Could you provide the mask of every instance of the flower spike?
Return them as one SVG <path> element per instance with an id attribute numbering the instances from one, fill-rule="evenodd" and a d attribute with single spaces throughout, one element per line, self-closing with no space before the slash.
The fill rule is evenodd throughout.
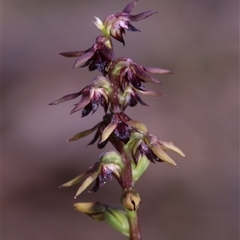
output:
<path id="1" fill-rule="evenodd" d="M 80 99 L 74 106 L 70 114 L 80 111 L 82 118 L 98 110 L 99 106 L 103 108 L 104 114 L 102 120 L 89 129 L 77 133 L 68 140 L 70 142 L 78 140 L 91 134 L 94 135 L 88 146 L 97 143 L 97 147 L 102 150 L 109 142 L 114 147 L 116 151 L 108 151 L 101 154 L 96 162 L 91 165 L 88 169 L 71 180 L 61 185 L 60 187 L 68 187 L 78 184 L 80 185 L 75 195 L 75 198 L 84 192 L 93 193 L 99 190 L 106 182 L 115 178 L 121 188 L 122 192 L 120 200 L 123 209 L 114 207 L 98 202 L 86 202 L 73 204 L 77 210 L 86 214 L 96 221 L 104 221 L 129 239 L 140 240 L 141 238 L 138 216 L 138 209 L 141 202 L 141 198 L 138 192 L 135 188 L 136 183 L 151 163 L 165 162 L 177 167 L 176 163 L 166 152 L 170 150 L 185 158 L 185 154 L 171 142 L 167 142 L 160 140 L 152 134 L 150 134 L 146 125 L 129 117 L 125 112 L 127 107 L 133 107 L 139 104 L 145 106 L 149 106 L 141 99 L 140 94 L 151 96 L 164 96 L 159 92 L 149 90 L 144 86 L 148 83 L 162 84 L 159 80 L 153 77 L 152 74 L 168 74 L 172 73 L 170 70 L 153 67 L 145 67 L 132 61 L 130 58 L 122 57 L 116 59 L 114 53 L 112 38 L 113 38 L 125 45 L 124 36 L 126 30 L 133 32 L 141 32 L 131 23 L 142 20 L 158 12 L 155 11 L 146 11 L 134 15 L 130 14 L 138 2 L 138 0 L 131 0 L 131 2 L 124 7 L 122 12 L 109 15 L 102 22 L 97 16 L 93 22 L 101 32 L 91 47 L 84 51 L 73 51 L 59 53 L 63 56 L 76 58 L 73 68 L 79 68 L 88 67 L 89 71 L 98 70 L 102 75 L 94 78 L 90 83 L 79 91 L 64 96 L 49 104 L 56 105 L 80 97 Z"/>

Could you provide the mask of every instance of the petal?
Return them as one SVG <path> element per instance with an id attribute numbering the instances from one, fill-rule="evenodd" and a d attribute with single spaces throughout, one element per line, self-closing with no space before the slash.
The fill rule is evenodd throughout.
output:
<path id="1" fill-rule="evenodd" d="M 145 124 L 142 123 L 135 120 L 129 119 L 131 120 L 126 121 L 125 123 L 132 128 L 138 131 L 143 133 L 147 133 L 148 131 L 148 130 Z"/>
<path id="2" fill-rule="evenodd" d="M 159 68 L 149 67 L 144 67 L 144 70 L 150 73 L 165 74 L 170 74 L 173 73 L 169 70 Z"/>
<path id="3" fill-rule="evenodd" d="M 131 21 L 139 21 L 144 19 L 158 12 L 154 11 L 145 11 L 147 12 L 143 12 L 136 15 L 129 15 L 128 19 Z"/>
<path id="4" fill-rule="evenodd" d="M 97 147 L 100 149 L 102 149 L 107 145 L 108 141 L 107 139 L 105 142 L 99 142 L 97 145 Z"/>
<path id="5" fill-rule="evenodd" d="M 165 96 L 163 93 L 149 90 L 142 91 L 137 89 L 135 90 L 144 95 L 156 97 L 154 96 Z"/>
<path id="6" fill-rule="evenodd" d="M 139 0 L 135 0 L 133 1 L 127 5 L 125 7 L 123 10 L 124 13 L 130 13 L 136 5 L 138 1 Z"/>
<path id="7" fill-rule="evenodd" d="M 105 164 L 106 167 L 111 170 L 116 179 L 119 180 L 119 179 L 121 175 L 121 171 L 122 173 L 120 166 L 116 164 L 112 163 L 107 163 L 109 164 Z"/>
<path id="8" fill-rule="evenodd" d="M 139 94 L 135 94 L 135 98 L 140 104 L 144 106 L 148 106 L 149 105 L 145 103 L 138 95 Z"/>
<path id="9" fill-rule="evenodd" d="M 130 107 L 135 107 L 136 106 L 138 102 L 134 97 L 130 95 L 128 99 L 126 99 L 126 100 L 123 105 L 124 105 L 125 108 L 124 109 L 127 107 L 128 104 Z"/>
<path id="10" fill-rule="evenodd" d="M 125 42 L 123 38 L 122 34 L 125 33 L 124 29 L 122 28 L 120 28 L 116 30 L 115 29 L 111 29 L 111 36 L 122 43 L 124 47 L 125 43 Z"/>
<path id="11" fill-rule="evenodd" d="M 83 55 L 83 53 L 84 55 L 86 51 L 69 51 L 71 52 L 66 52 L 58 53 L 61 55 L 65 57 L 79 57 Z"/>
<path id="12" fill-rule="evenodd" d="M 140 30 L 136 28 L 128 22 L 127 23 L 127 30 L 133 32 L 142 32 Z"/>
<path id="13" fill-rule="evenodd" d="M 156 137 L 151 134 L 148 134 L 148 135 L 145 139 L 149 147 L 158 158 L 163 161 L 173 165 L 176 166 L 178 166 L 177 165 L 173 159 L 169 156 L 166 153 L 163 149 L 162 146 Z"/>
<path id="14" fill-rule="evenodd" d="M 98 30 L 99 28 L 102 32 L 103 31 L 105 27 L 104 27 L 103 23 L 98 17 L 94 17 L 95 19 L 96 20 L 92 22 L 97 26 Z"/>
<path id="15" fill-rule="evenodd" d="M 93 69 L 95 67 L 92 66 L 94 63 L 92 59 L 92 58 L 88 59 L 83 65 L 79 66 L 79 67 L 83 68 L 89 65 L 89 70 L 92 71 L 96 69 L 97 68 Z"/>
<path id="16" fill-rule="evenodd" d="M 148 75 L 142 68 L 142 67 L 136 64 L 132 64 L 131 66 L 134 72 L 137 76 L 139 78 L 147 82 L 150 82 L 160 84 L 160 82 L 156 79 Z"/>
<path id="17" fill-rule="evenodd" d="M 50 105 L 56 105 L 63 102 L 74 99 L 81 95 L 82 94 L 82 90 L 79 92 L 75 93 L 66 95 L 55 101 L 49 104 Z"/>
<path id="18" fill-rule="evenodd" d="M 79 182 L 88 175 L 88 172 L 85 172 L 83 173 L 71 180 L 61 185 L 60 188 L 63 187 L 69 187 L 74 185 L 78 183 Z"/>
<path id="19" fill-rule="evenodd" d="M 101 186 L 100 183 L 100 178 L 99 174 L 96 180 L 95 179 L 95 184 L 92 189 L 87 192 L 89 193 L 93 193 L 98 191 Z"/>
<path id="20" fill-rule="evenodd" d="M 79 57 L 74 64 L 73 67 L 74 68 L 80 67 L 80 66 L 91 58 L 92 58 L 95 52 L 92 50 L 89 51 Z"/>
<path id="21" fill-rule="evenodd" d="M 91 103 L 92 105 L 92 114 L 97 111 L 99 104 L 99 102 L 102 100 L 100 99 L 98 100 L 95 101 L 94 99 Z"/>
<path id="22" fill-rule="evenodd" d="M 99 44 L 98 42 L 98 50 L 101 51 L 101 54 L 104 55 L 105 58 L 109 61 L 113 61 L 114 59 L 114 55 L 113 50 L 107 47 L 104 43 L 100 42 Z"/>
<path id="23" fill-rule="evenodd" d="M 83 64 L 87 66 L 89 64 L 89 71 L 93 71 L 97 69 L 97 68 L 95 64 L 96 63 L 92 61 L 88 62 L 88 61 L 85 63 L 89 63 L 87 64 Z M 82 67 L 84 67 L 83 65 Z"/>
<path id="24" fill-rule="evenodd" d="M 133 76 L 131 80 L 129 77 L 130 81 L 130 82 L 134 89 L 141 91 L 146 91 L 146 89 L 144 85 L 142 83 L 143 80 L 140 79 L 136 76 L 134 76 L 134 78 Z"/>
<path id="25" fill-rule="evenodd" d="M 85 106 L 82 111 L 82 116 L 80 117 L 84 117 L 88 115 L 92 110 L 92 103 L 91 102 Z"/>
<path id="26" fill-rule="evenodd" d="M 71 114 L 72 114 L 82 109 L 89 104 L 91 100 L 89 96 L 85 96 L 87 97 L 83 97 L 79 103 L 75 104 L 75 106 L 70 113 Z"/>
<path id="27" fill-rule="evenodd" d="M 101 138 L 99 142 L 100 143 L 101 143 L 107 140 L 108 138 L 111 134 L 116 128 L 118 123 L 119 118 L 118 118 L 117 114 L 114 114 L 110 123 L 104 130 L 102 133 Z"/>
<path id="28" fill-rule="evenodd" d="M 161 143 L 166 150 L 169 149 L 177 153 L 183 157 L 186 157 L 186 155 L 177 147 L 171 142 L 160 141 L 159 139 L 160 145 Z"/>
<path id="29" fill-rule="evenodd" d="M 167 155 L 165 151 L 164 152 L 161 146 L 157 144 L 158 145 L 155 145 L 149 146 L 155 155 L 161 160 L 170 164 L 174 166 L 178 166 L 177 165 L 173 159 L 168 155 Z"/>
<path id="30" fill-rule="evenodd" d="M 77 192 L 75 195 L 75 198 L 83 192 L 91 183 L 97 179 L 99 173 L 97 172 L 99 171 L 94 171 L 96 172 L 93 172 L 90 176 L 86 178 L 84 182 L 82 183 Z"/>
<path id="31" fill-rule="evenodd" d="M 80 132 L 74 135 L 74 136 L 67 140 L 68 141 L 75 141 L 80 139 L 86 136 L 87 136 L 93 132 L 100 126 L 101 122 L 97 124 L 92 128 L 81 132 Z"/>
<path id="32" fill-rule="evenodd" d="M 119 121 L 116 128 L 115 128 L 114 132 L 114 136 L 119 140 L 126 144 L 129 140 L 131 136 L 131 133 L 129 128 L 128 125 L 127 125 L 121 121 Z"/>

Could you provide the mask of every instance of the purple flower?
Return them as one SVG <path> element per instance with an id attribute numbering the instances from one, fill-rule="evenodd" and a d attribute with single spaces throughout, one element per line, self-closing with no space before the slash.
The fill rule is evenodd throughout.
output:
<path id="1" fill-rule="evenodd" d="M 82 95 L 82 98 L 79 103 L 75 104 L 75 106 L 71 112 L 71 114 L 76 112 L 77 111 L 82 110 L 82 117 L 88 116 L 87 115 L 91 112 L 93 113 L 98 109 L 99 105 L 103 107 L 105 111 L 106 112 L 107 112 L 109 104 L 109 95 L 112 90 L 111 91 L 111 86 L 109 81 L 104 77 L 103 76 L 99 76 L 92 80 L 90 85 L 87 86 L 80 91 L 79 92 L 66 95 L 55 101 L 49 104 L 52 105 L 56 105 L 63 102 L 74 99 L 81 95 Z"/>
<path id="2" fill-rule="evenodd" d="M 121 173 L 123 166 L 121 156 L 117 153 L 113 151 L 103 153 L 100 157 L 100 160 L 92 165 L 88 170 L 82 173 L 73 179 L 62 185 L 59 187 L 67 187 L 72 186 L 80 182 L 82 182 L 75 196 L 75 198 L 79 195 L 86 189 L 87 189 L 89 185 L 95 182 L 95 184 L 92 189 L 87 192 L 92 193 L 98 191 L 100 187 L 104 185 L 108 180 L 112 180 L 113 176 L 114 177 L 120 182 L 121 182 Z"/>
<path id="3" fill-rule="evenodd" d="M 103 22 L 103 24 L 105 31 L 109 32 L 112 37 L 121 42 L 125 45 L 125 42 L 123 38 L 123 34 L 125 34 L 125 30 L 132 31 L 141 31 L 131 25 L 130 21 L 139 21 L 144 19 L 158 12 L 154 11 L 148 11 L 135 15 L 131 15 L 130 13 L 136 5 L 137 4 L 137 0 L 135 0 L 127 5 L 123 10 L 121 13 L 114 14 L 107 16 Z"/>
<path id="4" fill-rule="evenodd" d="M 103 36 L 98 36 L 96 39 L 96 43 L 90 48 L 84 51 L 79 51 L 63 52 L 59 54 L 66 57 L 78 57 L 74 64 L 73 68 L 84 67 L 88 66 L 89 70 L 92 71 L 96 69 L 100 71 L 103 75 L 106 75 L 108 71 L 109 67 L 111 63 L 114 59 L 114 54 L 111 48 L 110 49 L 110 44 L 109 39 Z"/>
<path id="5" fill-rule="evenodd" d="M 166 152 L 167 150 L 171 150 L 177 153 L 183 157 L 185 157 L 185 154 L 177 147 L 171 142 L 168 142 L 162 141 L 158 139 L 153 135 L 148 133 L 141 136 L 140 138 L 139 135 L 136 139 L 132 139 L 132 156 L 136 164 L 138 164 L 139 159 L 144 156 L 146 156 L 148 160 L 154 163 L 157 162 L 166 162 L 172 165 L 177 166 L 175 162 Z"/>

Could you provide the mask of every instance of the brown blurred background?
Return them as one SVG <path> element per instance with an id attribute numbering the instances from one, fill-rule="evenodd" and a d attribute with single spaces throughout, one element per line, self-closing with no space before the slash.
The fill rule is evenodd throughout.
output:
<path id="1" fill-rule="evenodd" d="M 117 57 L 125 56 L 142 65 L 160 67 L 172 70 L 175 74 L 157 77 L 163 82 L 162 86 L 147 84 L 148 89 L 157 89 L 168 96 L 164 98 L 143 98 L 151 107 L 138 106 L 127 110 L 129 116 L 146 124 L 151 132 L 163 140 L 175 142 L 187 155 L 187 159 L 171 155 L 178 164 L 178 169 L 166 164 L 152 164 L 136 186 L 142 197 L 140 215 L 143 239 L 154 240 L 235 240 L 239 239 L 239 193 L 238 140 L 239 42 L 238 34 L 239 14 L 239 1 L 208 0 L 152 1 L 140 0 L 133 14 L 148 10 L 155 10 L 159 13 L 133 25 L 143 31 L 139 33 L 126 32 L 126 46 L 122 47 L 121 43 L 114 41 Z M 59 185 L 69 180 L 96 162 L 101 151 L 95 146 L 86 147 L 92 136 L 73 143 L 65 143 L 67 139 L 77 132 L 91 127 L 99 121 L 103 114 L 102 109 L 82 119 L 80 112 L 70 116 L 69 113 L 77 99 L 58 106 L 48 106 L 49 103 L 66 94 L 75 92 L 83 88 L 98 72 L 89 73 L 86 69 L 72 69 L 74 60 L 61 57 L 57 54 L 63 51 L 84 50 L 90 47 L 100 33 L 92 22 L 95 15 L 102 19 L 109 14 L 120 12 L 129 1 L 103 0 L 76 1 L 50 0 L 8 0 L 2 2 L 3 26 L 2 36 L 3 44 L 2 64 L 3 68 L 3 108 L 2 183 L 3 191 L 2 240 L 50 240 L 125 239 L 104 223 L 96 223 L 86 216 L 75 211 L 72 206 L 75 201 L 100 201 L 119 206 L 120 189 L 115 181 L 109 182 L 95 194 L 84 193 L 75 200 L 73 198 L 78 186 L 67 189 L 58 189 Z M 109 144 L 106 149 L 113 149 Z"/>

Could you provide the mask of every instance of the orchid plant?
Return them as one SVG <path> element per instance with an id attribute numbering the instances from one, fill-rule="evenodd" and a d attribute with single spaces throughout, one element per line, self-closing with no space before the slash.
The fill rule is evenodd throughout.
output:
<path id="1" fill-rule="evenodd" d="M 104 221 L 131 240 L 137 240 L 141 239 L 138 215 L 138 211 L 141 200 L 140 196 L 134 185 L 146 170 L 150 163 L 163 162 L 176 166 L 175 161 L 167 154 L 167 150 L 171 150 L 185 157 L 184 153 L 171 142 L 167 142 L 160 140 L 148 131 L 147 127 L 142 123 L 131 118 L 125 113 L 126 107 L 135 107 L 137 104 L 148 105 L 141 99 L 140 94 L 151 96 L 161 96 L 161 93 L 147 89 L 144 84 L 149 82 L 159 84 L 160 82 L 149 74 L 170 74 L 171 71 L 159 68 L 151 67 L 144 67 L 125 57 L 116 58 L 114 52 L 112 38 L 113 38 L 125 45 L 123 35 L 126 30 L 134 32 L 139 30 L 129 22 L 140 21 L 156 13 L 155 11 L 148 11 L 133 15 L 130 14 L 138 1 L 134 0 L 125 7 L 122 12 L 108 16 L 102 21 L 96 17 L 94 23 L 101 32 L 101 35 L 97 37 L 95 43 L 88 49 L 84 51 L 63 52 L 59 54 L 66 57 L 76 57 L 74 68 L 88 67 L 90 71 L 97 70 L 102 74 L 94 78 L 88 85 L 78 92 L 67 95 L 49 104 L 54 105 L 80 97 L 82 98 L 72 109 L 71 114 L 81 110 L 82 117 L 95 112 L 100 105 L 104 110 L 105 114 L 102 120 L 90 129 L 82 131 L 70 138 L 69 141 L 76 141 L 94 132 L 96 133 L 89 145 L 96 143 L 98 148 L 103 149 L 109 141 L 116 150 L 103 152 L 100 156 L 99 160 L 78 176 L 61 186 L 62 187 L 68 187 L 80 183 L 80 186 L 75 196 L 76 197 L 88 188 L 94 182 L 93 188 L 88 192 L 95 192 L 109 180 L 116 179 L 121 187 L 121 209 L 99 202 L 82 202 L 74 204 L 75 208 L 79 211 L 87 214 L 93 219 L 97 221 Z"/>

